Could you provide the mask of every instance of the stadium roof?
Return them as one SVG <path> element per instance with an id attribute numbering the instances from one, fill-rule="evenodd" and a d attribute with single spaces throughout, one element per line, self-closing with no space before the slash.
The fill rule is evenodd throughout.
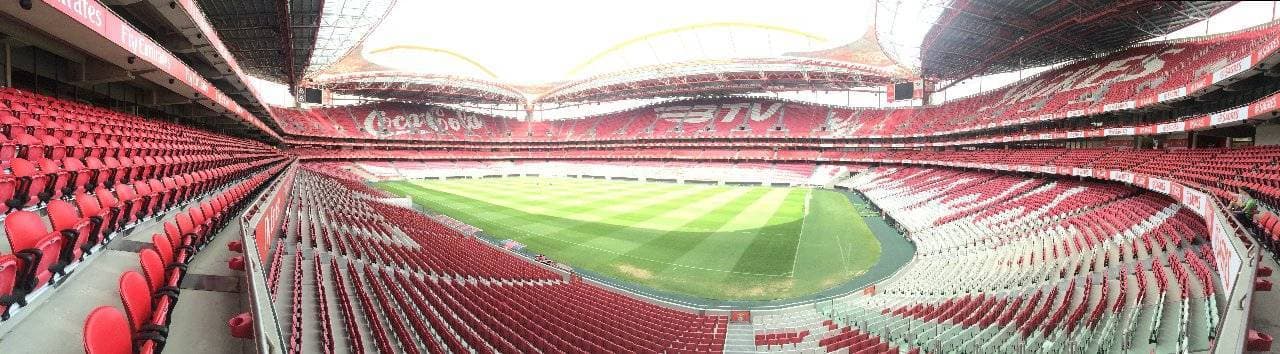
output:
<path id="1" fill-rule="evenodd" d="M 512 93 L 525 102 L 558 102 L 802 90 L 845 90 L 917 78 L 916 70 L 900 63 L 880 45 L 874 26 L 874 2 L 838 2 L 807 0 L 776 7 L 770 2 L 711 1 L 692 3 L 670 0 L 644 3 L 514 2 L 481 0 L 469 2 L 399 2 L 386 20 L 350 53 L 327 68 L 311 72 L 304 83 L 342 93 L 433 102 L 511 103 Z M 398 74 L 404 85 L 392 84 Z M 451 84 L 462 86 L 450 91 Z"/>
<path id="2" fill-rule="evenodd" d="M 1162 36 L 1207 18 L 1233 5 L 1235 1 L 1157 1 L 1135 0 L 1110 1 L 1106 0 L 956 0 L 946 8 L 934 27 L 929 30 L 921 45 L 921 70 L 925 77 L 959 80 L 981 75 L 1049 65 L 1113 51 L 1138 42 Z"/>
<path id="3" fill-rule="evenodd" d="M 309 73 L 317 71 L 331 64 L 359 43 L 379 23 L 394 4 L 395 0 L 248 0 L 198 0 L 199 5 L 224 43 L 246 72 L 252 75 L 272 81 L 287 84 L 297 83 Z"/>

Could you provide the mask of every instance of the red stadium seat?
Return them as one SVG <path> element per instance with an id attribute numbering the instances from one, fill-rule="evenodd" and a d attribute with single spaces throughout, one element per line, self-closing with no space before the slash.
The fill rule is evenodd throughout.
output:
<path id="1" fill-rule="evenodd" d="M 130 327 L 130 323 L 120 311 L 110 306 L 101 306 L 91 311 L 84 324 L 83 335 L 85 354 L 131 354 L 135 353 Z"/>
<path id="2" fill-rule="evenodd" d="M 4 221 L 5 232 L 11 246 L 23 269 L 20 278 L 21 289 L 32 291 L 46 284 L 55 273 L 60 271 L 65 264 L 59 264 L 59 256 L 62 250 L 63 239 L 59 233 L 51 233 L 40 219 L 39 215 L 26 211 L 17 211 L 7 216 Z"/>

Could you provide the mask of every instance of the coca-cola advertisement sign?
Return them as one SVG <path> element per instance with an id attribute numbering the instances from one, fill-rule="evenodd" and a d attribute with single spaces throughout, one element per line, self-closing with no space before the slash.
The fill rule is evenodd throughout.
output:
<path id="1" fill-rule="evenodd" d="M 385 137 L 410 134 L 427 134 L 482 129 L 484 125 L 483 121 L 475 113 L 459 112 L 433 107 L 422 112 L 392 115 L 382 110 L 371 110 L 364 119 L 363 126 L 365 131 L 377 137 Z"/>

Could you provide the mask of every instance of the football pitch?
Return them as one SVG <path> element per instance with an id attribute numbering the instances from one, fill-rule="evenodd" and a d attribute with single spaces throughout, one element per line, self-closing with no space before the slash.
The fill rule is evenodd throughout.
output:
<path id="1" fill-rule="evenodd" d="M 860 275 L 878 262 L 881 246 L 848 199 L 840 193 L 823 189 L 720 186 L 560 178 L 513 177 L 509 178 L 396 181 L 378 183 L 378 187 L 398 195 L 411 197 L 416 203 L 472 225 L 499 239 L 511 238 L 527 246 L 526 251 L 543 254 L 559 262 L 669 292 L 718 300 L 773 300 L 802 296 L 825 290 Z"/>

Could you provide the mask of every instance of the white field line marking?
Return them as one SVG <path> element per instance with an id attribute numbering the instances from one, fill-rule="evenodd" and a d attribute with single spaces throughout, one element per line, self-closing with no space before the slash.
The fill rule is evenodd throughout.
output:
<path id="1" fill-rule="evenodd" d="M 797 240 L 797 245 L 793 257 L 793 263 L 791 271 L 788 275 L 794 276 L 795 272 L 795 268 L 798 261 L 798 257 L 801 245 L 803 244 L 804 227 L 809 215 L 810 202 L 812 197 L 812 189 L 809 189 L 806 193 L 803 209 L 803 214 L 801 220 L 801 227 L 799 232 L 800 234 Z"/>

